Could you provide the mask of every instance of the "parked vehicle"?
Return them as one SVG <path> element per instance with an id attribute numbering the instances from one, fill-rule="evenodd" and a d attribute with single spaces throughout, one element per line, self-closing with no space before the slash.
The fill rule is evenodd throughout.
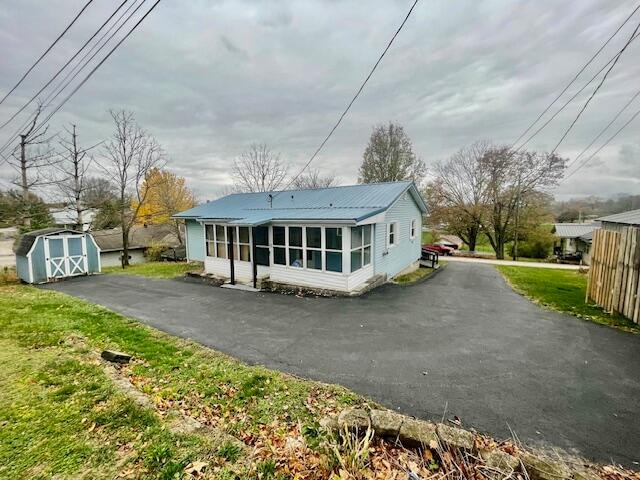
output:
<path id="1" fill-rule="evenodd" d="M 431 251 L 439 254 L 440 255 L 452 255 L 454 251 L 454 249 L 453 248 L 442 245 L 434 244 L 423 244 L 421 249 Z"/>

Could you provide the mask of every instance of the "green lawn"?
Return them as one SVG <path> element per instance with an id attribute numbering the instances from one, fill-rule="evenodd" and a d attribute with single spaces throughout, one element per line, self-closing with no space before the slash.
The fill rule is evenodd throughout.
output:
<path id="1" fill-rule="evenodd" d="M 431 268 L 421 267 L 410 273 L 396 277 L 395 276 L 394 282 L 401 285 L 405 285 L 417 282 L 422 279 L 432 274 L 435 270 Z"/>
<path id="2" fill-rule="evenodd" d="M 587 274 L 573 270 L 504 266 L 497 266 L 498 269 L 515 289 L 538 303 L 556 310 L 574 315 L 596 323 L 607 325 L 631 332 L 640 334 L 640 327 L 624 317 L 619 315 L 609 315 L 598 306 L 585 303 L 585 298 L 587 279 Z"/>
<path id="3" fill-rule="evenodd" d="M 128 478 L 181 478 L 185 467 L 192 461 L 207 462 L 207 478 L 259 478 L 277 478 L 275 465 L 288 465 L 288 460 L 282 457 L 286 438 L 296 431 L 312 440 L 318 431 L 317 419 L 346 405 L 362 403 L 362 399 L 342 388 L 301 380 L 257 366 L 252 367 L 206 348 L 166 335 L 105 309 L 65 295 L 21 285 L 0 286 L 0 478 L 113 478 L 128 471 Z M 168 427 L 166 412 L 171 409 L 178 409 L 206 424 L 213 425 L 244 440 L 249 446 L 262 446 L 260 456 L 249 465 L 236 461 L 239 453 L 232 444 L 218 445 L 212 435 L 172 433 Z M 141 407 L 116 388 L 94 356 L 104 348 L 112 348 L 134 354 L 134 361 L 120 371 L 138 390 L 148 395 L 152 407 Z"/>
<path id="4" fill-rule="evenodd" d="M 162 262 L 156 261 L 132 265 L 123 270 L 121 267 L 106 267 L 102 269 L 102 273 L 131 274 L 140 275 L 149 277 L 160 278 L 171 278 L 182 275 L 188 271 L 200 270 L 203 266 L 197 262 Z"/>

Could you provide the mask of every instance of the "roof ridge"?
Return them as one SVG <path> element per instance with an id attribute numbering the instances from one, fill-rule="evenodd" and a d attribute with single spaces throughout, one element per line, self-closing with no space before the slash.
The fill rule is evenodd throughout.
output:
<path id="1" fill-rule="evenodd" d="M 315 188 L 305 188 L 282 190 L 273 190 L 258 192 L 234 192 L 219 198 L 238 195 L 257 194 L 278 194 L 286 192 L 294 192 L 309 191 L 324 190 L 348 188 L 382 185 L 397 184 L 410 184 L 414 183 L 413 180 L 400 180 L 396 181 L 379 182 L 365 183 L 360 183 L 345 185 L 340 185 Z"/>

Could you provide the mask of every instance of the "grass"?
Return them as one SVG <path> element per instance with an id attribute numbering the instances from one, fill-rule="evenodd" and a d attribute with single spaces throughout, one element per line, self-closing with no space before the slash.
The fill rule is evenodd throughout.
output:
<path id="1" fill-rule="evenodd" d="M 165 262 L 156 261 L 132 265 L 123 270 L 120 266 L 112 267 L 106 267 L 102 269 L 102 273 L 128 274 L 132 274 L 156 278 L 173 278 L 182 275 L 187 272 L 201 269 L 202 265 L 197 262 Z"/>
<path id="2" fill-rule="evenodd" d="M 601 308 L 595 305 L 585 303 L 587 275 L 576 270 L 549 269 L 507 266 L 497 266 L 498 270 L 503 274 L 511 285 L 518 291 L 536 302 L 555 310 L 570 314 L 599 324 L 606 325 L 630 332 L 640 334 L 640 326 L 620 315 L 610 315 Z"/>
<path id="3" fill-rule="evenodd" d="M 427 277 L 432 274 L 435 270 L 431 268 L 425 267 L 420 267 L 412 272 L 402 275 L 395 277 L 394 281 L 398 284 L 403 285 L 408 285 L 419 281 Z M 442 268 L 442 262 L 440 262 L 441 266 Z"/>
<path id="4" fill-rule="evenodd" d="M 22 285 L 0 286 L 0 478 L 50 478 L 54 477 L 111 478 L 128 472 L 131 478 L 181 478 L 187 464 L 197 461 L 207 462 L 211 478 L 255 478 L 256 465 L 236 465 L 240 453 L 231 444 L 214 445 L 214 436 L 172 433 L 165 419 L 166 411 L 178 409 L 206 424 L 213 425 L 253 445 L 285 444 L 282 438 L 294 427 L 315 424 L 318 417 L 364 400 L 345 389 L 298 379 L 257 366 L 252 367 L 211 350 L 161 333 L 108 310 L 65 295 Z M 141 407 L 116 388 L 92 354 L 105 348 L 111 348 L 131 353 L 135 361 L 120 370 L 136 388 L 151 399 L 152 407 Z"/>

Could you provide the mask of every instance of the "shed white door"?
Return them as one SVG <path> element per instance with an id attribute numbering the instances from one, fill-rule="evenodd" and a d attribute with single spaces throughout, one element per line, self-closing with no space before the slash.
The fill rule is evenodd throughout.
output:
<path id="1" fill-rule="evenodd" d="M 87 273 L 86 238 L 84 235 L 62 235 L 58 236 L 44 237 L 47 274 L 48 278 L 60 278 L 79 275 Z"/>

